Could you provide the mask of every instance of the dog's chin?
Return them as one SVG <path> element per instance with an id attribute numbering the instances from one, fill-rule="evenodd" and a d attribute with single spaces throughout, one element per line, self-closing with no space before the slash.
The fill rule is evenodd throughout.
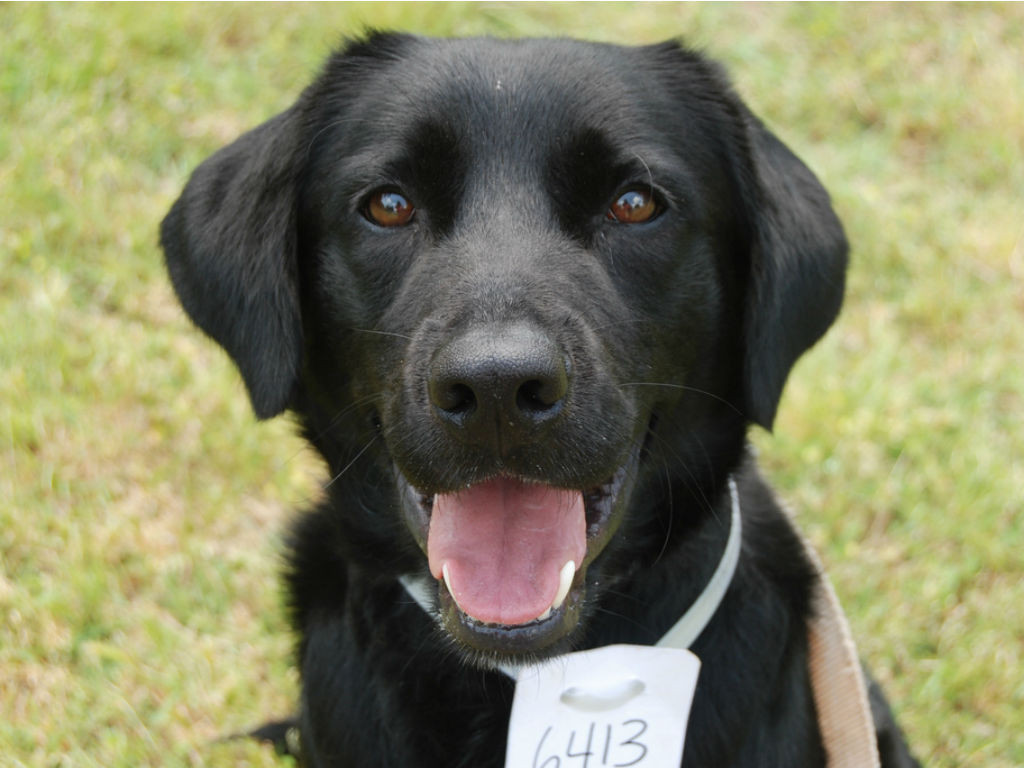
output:
<path id="1" fill-rule="evenodd" d="M 585 528 L 584 552 L 570 569 L 567 561 L 559 576 L 558 590 L 552 604 L 530 619 L 518 614 L 511 622 L 494 615 L 478 618 L 468 609 L 457 602 L 446 574 L 431 573 L 437 589 L 436 608 L 440 626 L 462 652 L 467 662 L 484 668 L 526 664 L 572 650 L 574 635 L 578 634 L 588 591 L 595 585 L 588 583 L 588 569 L 602 554 L 622 519 L 632 492 L 642 449 L 641 441 L 633 446 L 623 464 L 609 472 L 609 479 L 600 485 L 583 489 L 551 489 L 551 492 L 582 500 Z M 405 520 L 421 549 L 426 555 L 435 505 L 435 495 L 416 490 L 399 469 L 396 473 L 402 497 Z M 535 478 L 505 477 L 508 482 L 543 488 L 548 487 Z M 510 579 L 530 580 L 531 575 L 509 574 Z"/>

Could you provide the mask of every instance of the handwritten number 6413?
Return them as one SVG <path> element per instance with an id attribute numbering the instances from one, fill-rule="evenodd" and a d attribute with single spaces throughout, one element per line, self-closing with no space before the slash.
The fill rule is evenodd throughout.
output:
<path id="1" fill-rule="evenodd" d="M 585 744 L 580 731 L 574 730 L 569 732 L 564 754 L 550 754 L 544 751 L 544 746 L 555 727 L 548 726 L 537 743 L 532 768 L 562 768 L 562 758 L 566 758 L 567 766 L 570 759 L 581 760 L 578 768 L 592 768 L 592 766 L 610 766 L 614 768 L 626 768 L 640 764 L 648 754 L 648 746 L 638 739 L 647 731 L 647 722 L 641 719 L 630 719 L 621 723 L 618 727 L 631 734 L 623 740 L 616 742 L 615 737 L 621 737 L 622 733 L 612 735 L 614 730 L 612 724 L 604 724 L 603 745 L 594 743 L 595 731 L 598 727 L 597 723 L 591 722 L 586 732 Z M 600 746 L 600 751 L 594 751 L 595 746 Z"/>

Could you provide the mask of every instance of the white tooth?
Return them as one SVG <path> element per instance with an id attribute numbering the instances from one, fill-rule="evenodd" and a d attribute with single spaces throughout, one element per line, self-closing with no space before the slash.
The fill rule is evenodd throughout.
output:
<path id="1" fill-rule="evenodd" d="M 447 562 L 444 562 L 442 569 L 443 579 L 449 592 L 458 607 L 458 602 L 455 597 L 450 578 Z"/>
<path id="2" fill-rule="evenodd" d="M 550 607 L 537 617 L 536 621 L 541 621 L 545 620 L 551 616 L 552 612 L 552 608 Z"/>
<path id="3" fill-rule="evenodd" d="M 575 573 L 575 562 L 570 559 L 563 567 L 560 572 L 560 576 L 559 587 L 552 605 L 552 609 L 556 610 L 562 606 L 569 592 Z"/>

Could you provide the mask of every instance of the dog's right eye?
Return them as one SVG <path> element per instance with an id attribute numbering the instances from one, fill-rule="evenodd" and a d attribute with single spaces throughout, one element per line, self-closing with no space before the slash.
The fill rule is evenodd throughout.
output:
<path id="1" fill-rule="evenodd" d="M 390 189 L 376 191 L 370 195 L 363 208 L 363 215 L 374 224 L 383 227 L 396 227 L 408 224 L 412 219 L 416 209 L 407 198 L 398 191 Z"/>
<path id="2" fill-rule="evenodd" d="M 629 189 L 620 195 L 607 211 L 605 216 L 608 220 L 624 224 L 640 224 L 651 220 L 657 217 L 662 209 L 653 191 L 646 189 Z"/>

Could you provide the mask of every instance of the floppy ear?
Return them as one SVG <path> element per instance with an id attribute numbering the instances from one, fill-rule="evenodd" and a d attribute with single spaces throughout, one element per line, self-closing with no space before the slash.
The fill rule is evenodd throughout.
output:
<path id="1" fill-rule="evenodd" d="M 744 107 L 750 153 L 756 179 L 754 200 L 750 202 L 754 231 L 743 328 L 745 347 L 744 374 L 745 409 L 753 421 L 770 430 L 785 381 L 796 359 L 822 336 L 835 318 L 842 303 L 848 247 L 840 221 L 832 209 L 828 194 L 812 172 Z"/>
<path id="2" fill-rule="evenodd" d="M 301 363 L 302 339 L 296 272 L 296 197 L 302 147 L 298 109 L 294 107 L 244 135 L 200 165 L 161 224 L 161 242 L 174 288 L 191 319 L 231 355 L 244 379 L 255 413 L 261 418 L 272 417 L 288 407 Z"/>

